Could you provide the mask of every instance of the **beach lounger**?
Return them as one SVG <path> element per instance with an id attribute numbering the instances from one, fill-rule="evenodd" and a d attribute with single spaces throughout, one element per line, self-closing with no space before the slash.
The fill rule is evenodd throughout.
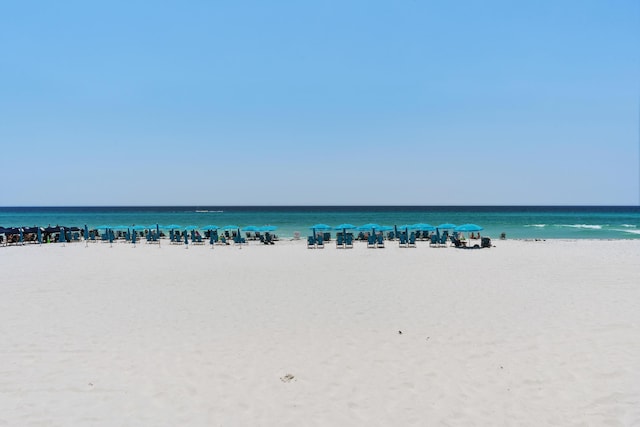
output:
<path id="1" fill-rule="evenodd" d="M 339 249 L 344 249 L 345 247 L 345 243 L 343 235 L 340 232 L 336 237 L 336 248 Z"/>
<path id="2" fill-rule="evenodd" d="M 411 232 L 409 237 L 407 247 L 416 247 L 416 234 L 413 232 Z"/>
<path id="3" fill-rule="evenodd" d="M 319 248 L 324 249 L 324 240 L 323 236 L 319 235 L 316 240 L 316 247 Z"/>
<path id="4" fill-rule="evenodd" d="M 348 232 L 345 238 L 345 248 L 349 248 L 352 249 L 353 247 L 353 234 Z"/>
<path id="5" fill-rule="evenodd" d="M 307 248 L 310 249 L 314 249 L 316 248 L 316 244 L 315 239 L 313 236 L 308 236 L 307 243 Z"/>
<path id="6" fill-rule="evenodd" d="M 399 242 L 399 246 L 400 248 L 404 248 L 408 247 L 408 242 L 407 235 L 405 232 L 401 232 L 398 236 Z"/>
<path id="7" fill-rule="evenodd" d="M 376 248 L 376 236 L 372 234 L 368 236 L 367 241 L 367 248 Z"/>
<path id="8" fill-rule="evenodd" d="M 377 248 L 384 248 L 385 246 L 384 242 L 384 238 L 382 234 L 381 234 L 377 236 L 377 242 L 376 244 Z"/>
<path id="9" fill-rule="evenodd" d="M 275 242 L 272 234 L 268 232 L 266 232 L 264 236 L 264 242 L 262 243 L 266 244 L 273 245 Z"/>

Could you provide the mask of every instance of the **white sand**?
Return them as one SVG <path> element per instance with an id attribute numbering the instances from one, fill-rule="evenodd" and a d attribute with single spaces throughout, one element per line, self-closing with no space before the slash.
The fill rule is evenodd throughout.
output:
<path id="1" fill-rule="evenodd" d="M 401 249 L 391 242 L 385 249 L 367 249 L 363 243 L 352 250 L 337 250 L 331 243 L 323 250 L 307 250 L 304 242 L 282 242 L 270 247 L 252 243 L 246 247 L 162 246 L 115 244 L 67 244 L 0 248 L 0 426 L 406 426 L 410 425 L 485 426 L 627 426 L 640 425 L 640 240 L 632 241 L 494 241 L 495 248 L 480 250 L 435 249 L 420 241 L 417 249 Z"/>

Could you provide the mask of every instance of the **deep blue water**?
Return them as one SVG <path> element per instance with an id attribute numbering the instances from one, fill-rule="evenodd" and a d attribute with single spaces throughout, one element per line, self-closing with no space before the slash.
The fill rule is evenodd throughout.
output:
<path id="1" fill-rule="evenodd" d="M 640 238 L 640 206 L 600 206 L 297 206 L 162 206 L 158 207 L 0 207 L 0 227 L 62 225 L 67 226 L 130 225 L 165 225 L 170 224 L 202 226 L 212 224 L 222 226 L 233 224 L 242 227 L 250 225 L 274 225 L 278 227 L 277 234 L 281 237 L 291 237 L 296 230 L 307 235 L 312 224 L 323 223 L 333 226 L 346 222 L 356 225 L 375 223 L 392 226 L 422 222 L 436 226 L 445 222 L 457 224 L 470 223 L 478 224 L 484 228 L 483 234 L 496 238 L 502 233 L 506 233 L 507 238 L 545 239 L 549 238 L 592 239 L 625 239 Z"/>

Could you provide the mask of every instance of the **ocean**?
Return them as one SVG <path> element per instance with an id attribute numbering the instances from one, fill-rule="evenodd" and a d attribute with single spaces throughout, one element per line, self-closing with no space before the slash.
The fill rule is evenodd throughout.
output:
<path id="1" fill-rule="evenodd" d="M 212 224 L 221 227 L 232 224 L 241 227 L 271 225 L 278 227 L 276 234 L 281 238 L 290 238 L 297 232 L 304 236 L 310 233 L 310 227 L 318 222 L 334 226 L 343 223 L 350 223 L 357 226 L 367 223 L 375 223 L 389 226 L 419 223 L 428 223 L 435 226 L 445 222 L 457 224 L 474 223 L 483 227 L 483 235 L 497 239 L 503 232 L 507 238 L 522 239 L 640 239 L 640 207 L 636 206 L 372 206 L 161 206 L 157 207 L 0 207 L 0 227 L 39 226 L 57 225 L 82 227 L 86 224 L 91 228 L 100 225 L 123 226 L 140 225 L 148 226 L 176 224 L 184 227 L 194 225 L 199 227 Z"/>

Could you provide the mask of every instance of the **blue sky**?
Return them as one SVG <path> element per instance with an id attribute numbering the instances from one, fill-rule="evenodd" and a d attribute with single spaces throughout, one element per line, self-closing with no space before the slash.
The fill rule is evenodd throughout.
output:
<path id="1" fill-rule="evenodd" d="M 638 204 L 640 195 L 640 2 L 622 1 L 457 2 L 368 0 L 308 2 L 209 1 L 5 2 L 0 6 L 0 145 L 4 154 L 0 175 L 1 205 L 261 205 L 368 204 L 436 205 L 547 204 Z"/>

